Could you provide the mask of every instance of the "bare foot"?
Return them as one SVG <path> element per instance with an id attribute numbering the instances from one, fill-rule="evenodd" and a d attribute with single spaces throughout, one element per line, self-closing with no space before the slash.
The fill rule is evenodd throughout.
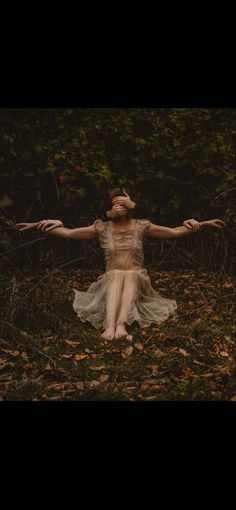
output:
<path id="1" fill-rule="evenodd" d="M 101 338 L 108 340 L 111 340 L 115 338 L 115 327 L 111 326 L 111 327 L 106 328 L 102 335 L 101 334 Z"/>
<path id="2" fill-rule="evenodd" d="M 115 332 L 115 338 L 117 339 L 122 337 L 128 335 L 128 332 L 126 330 L 125 325 L 126 324 L 122 323 L 118 325 L 117 326 Z"/>

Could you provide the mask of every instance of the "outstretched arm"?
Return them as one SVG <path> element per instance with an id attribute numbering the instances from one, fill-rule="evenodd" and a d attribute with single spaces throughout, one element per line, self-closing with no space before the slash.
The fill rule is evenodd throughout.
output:
<path id="1" fill-rule="evenodd" d="M 147 231 L 147 235 L 158 238 L 176 238 L 184 236 L 193 233 L 195 230 L 191 228 L 183 226 L 181 226 L 173 228 L 165 227 L 157 225 L 151 223 Z M 221 228 L 226 225 L 225 224 L 222 220 L 214 219 L 216 220 L 208 220 L 201 222 L 199 222 L 200 230 L 205 227 L 210 226 L 217 228 Z"/>
<path id="2" fill-rule="evenodd" d="M 38 222 L 32 223 L 18 223 L 13 226 L 17 229 L 21 231 L 33 229 L 35 228 L 43 232 L 60 237 L 72 239 L 91 239 L 96 237 L 96 231 L 94 225 L 86 227 L 77 228 L 73 229 L 65 228 L 62 222 L 58 220 L 43 220 Z"/>

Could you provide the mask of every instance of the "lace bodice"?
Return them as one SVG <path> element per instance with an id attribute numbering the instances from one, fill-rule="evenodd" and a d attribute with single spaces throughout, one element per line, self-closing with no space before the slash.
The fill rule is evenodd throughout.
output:
<path id="1" fill-rule="evenodd" d="M 110 271 L 114 269 L 142 269 L 144 260 L 143 249 L 143 236 L 145 235 L 150 224 L 150 221 L 145 219 L 132 219 L 130 227 L 128 230 L 118 231 L 112 231 L 111 221 L 105 222 L 98 218 L 94 223 L 100 245 L 105 254 L 106 267 L 106 271 Z"/>

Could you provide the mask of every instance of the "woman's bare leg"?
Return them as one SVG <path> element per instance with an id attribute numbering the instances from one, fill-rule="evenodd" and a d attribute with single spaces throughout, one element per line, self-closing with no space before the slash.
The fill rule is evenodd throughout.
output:
<path id="1" fill-rule="evenodd" d="M 119 338 L 128 334 L 126 330 L 126 325 L 129 313 L 132 308 L 137 296 L 138 287 L 137 284 L 137 276 L 134 271 L 130 270 L 126 270 L 124 278 L 124 284 L 121 299 L 121 305 L 118 318 L 116 323 L 115 338 Z"/>
<path id="2" fill-rule="evenodd" d="M 117 312 L 120 305 L 122 291 L 124 280 L 124 271 L 120 270 L 114 270 L 112 279 L 108 287 L 106 295 L 106 328 L 101 336 L 102 338 L 112 340 L 115 336 L 115 329 Z"/>

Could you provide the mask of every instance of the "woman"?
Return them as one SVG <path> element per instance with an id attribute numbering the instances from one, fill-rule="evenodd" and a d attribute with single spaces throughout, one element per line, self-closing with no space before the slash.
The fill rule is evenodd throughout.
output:
<path id="1" fill-rule="evenodd" d="M 107 213 L 109 221 L 104 222 L 99 218 L 91 226 L 71 229 L 65 228 L 62 222 L 58 220 L 45 220 L 35 223 L 17 223 L 15 227 L 21 231 L 35 228 L 53 235 L 76 240 L 97 238 L 105 254 L 106 268 L 105 273 L 100 276 L 97 281 L 92 283 L 86 292 L 82 292 L 75 289 L 73 308 L 77 315 L 83 322 L 90 321 L 96 329 L 103 328 L 102 338 L 110 340 L 128 335 L 126 324 L 130 325 L 136 320 L 141 328 L 147 327 L 153 322 L 159 324 L 168 319 L 177 307 L 175 300 L 164 298 L 152 288 L 150 278 L 147 271 L 143 266 L 143 240 L 146 235 L 157 239 L 175 238 L 190 234 L 208 226 L 219 228 L 224 227 L 224 222 L 218 219 L 199 222 L 193 219 L 185 221 L 182 226 L 172 228 L 156 225 L 145 219 L 133 219 L 132 214 L 135 204 L 124 190 L 116 187 L 109 195 L 112 207 Z"/>

